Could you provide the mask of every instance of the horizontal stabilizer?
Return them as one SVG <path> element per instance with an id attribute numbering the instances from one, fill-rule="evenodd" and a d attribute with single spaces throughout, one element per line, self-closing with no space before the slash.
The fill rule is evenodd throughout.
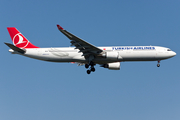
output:
<path id="1" fill-rule="evenodd" d="M 24 49 L 21 49 L 9 43 L 5 43 L 7 46 L 13 50 L 23 54 L 26 52 Z"/>

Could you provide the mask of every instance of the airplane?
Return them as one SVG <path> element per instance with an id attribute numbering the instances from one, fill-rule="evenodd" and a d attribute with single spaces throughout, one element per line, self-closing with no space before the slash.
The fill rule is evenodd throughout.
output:
<path id="1" fill-rule="evenodd" d="M 120 62 L 131 61 L 158 61 L 157 66 L 158 67 L 160 67 L 160 61 L 166 59 L 170 58 L 176 55 L 176 53 L 170 49 L 165 47 L 155 46 L 117 46 L 101 47 L 97 47 L 76 36 L 71 33 L 67 31 L 59 25 L 57 25 L 57 27 L 61 33 L 63 33 L 66 37 L 70 39 L 71 46 L 75 46 L 73 47 L 69 47 L 41 48 L 34 45 L 26 38 L 14 27 L 7 27 L 7 29 L 13 42 L 13 44 L 8 43 L 4 43 L 10 48 L 12 48 L 8 51 L 13 54 L 17 54 L 36 59 L 45 61 L 54 62 L 65 62 L 76 63 L 79 65 L 84 65 L 87 70 L 87 74 L 90 74 L 91 72 L 95 72 L 95 65 L 98 64 L 102 67 L 107 68 L 111 70 L 120 70 Z"/>

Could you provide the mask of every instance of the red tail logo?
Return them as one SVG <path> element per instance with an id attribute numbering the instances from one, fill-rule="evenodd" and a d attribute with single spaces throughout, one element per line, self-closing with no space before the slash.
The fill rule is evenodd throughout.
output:
<path id="1" fill-rule="evenodd" d="M 16 47 L 23 48 L 40 48 L 35 46 L 27 40 L 16 28 L 12 27 L 9 27 L 7 28 L 13 42 L 13 43 Z"/>
<path id="2" fill-rule="evenodd" d="M 28 45 L 29 41 L 25 39 L 24 38 L 21 33 L 16 34 L 13 38 L 13 44 L 18 47 L 23 48 L 24 48 Z"/>

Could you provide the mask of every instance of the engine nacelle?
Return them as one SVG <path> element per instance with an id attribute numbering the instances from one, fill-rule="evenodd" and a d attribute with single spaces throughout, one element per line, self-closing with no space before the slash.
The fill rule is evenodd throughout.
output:
<path id="1" fill-rule="evenodd" d="M 116 62 L 114 63 L 110 63 L 102 65 L 102 67 L 107 68 L 111 70 L 120 70 L 120 62 Z"/>
<path id="2" fill-rule="evenodd" d="M 119 56 L 119 53 L 117 52 L 107 52 L 106 51 L 105 56 L 107 59 L 112 59 L 117 60 Z"/>

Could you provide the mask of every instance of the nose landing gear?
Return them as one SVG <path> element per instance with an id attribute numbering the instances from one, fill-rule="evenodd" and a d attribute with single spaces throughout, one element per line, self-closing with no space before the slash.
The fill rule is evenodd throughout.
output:
<path id="1" fill-rule="evenodd" d="M 158 61 L 157 67 L 160 67 L 160 61 Z"/>

